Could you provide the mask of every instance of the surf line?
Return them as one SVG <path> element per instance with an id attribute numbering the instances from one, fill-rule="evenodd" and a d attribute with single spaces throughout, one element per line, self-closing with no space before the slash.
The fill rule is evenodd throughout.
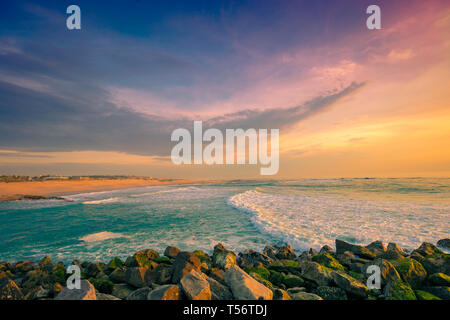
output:
<path id="1" fill-rule="evenodd" d="M 193 128 L 193 141 L 189 130 L 182 128 L 175 129 L 172 133 L 171 141 L 179 142 L 172 148 L 171 157 L 172 162 L 177 165 L 184 164 L 204 164 L 208 165 L 219 164 L 245 164 L 256 165 L 260 164 L 260 175 L 273 175 L 277 173 L 279 169 L 279 129 L 270 129 L 270 143 L 268 140 L 268 129 L 261 129 L 257 130 L 251 128 L 244 131 L 243 129 L 225 129 L 225 145 L 224 142 L 224 134 L 218 129 L 214 128 L 210 128 L 203 132 L 203 125 L 202 121 L 194 121 Z M 203 142 L 210 142 L 210 143 L 203 148 Z M 192 158 L 192 144 L 193 146 L 193 161 Z M 270 144 L 270 155 L 268 152 Z M 225 161 L 224 158 L 224 148 L 225 150 Z"/>

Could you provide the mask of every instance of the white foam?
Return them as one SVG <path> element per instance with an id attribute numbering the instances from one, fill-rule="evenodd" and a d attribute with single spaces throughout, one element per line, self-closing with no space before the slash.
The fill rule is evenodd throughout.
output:
<path id="1" fill-rule="evenodd" d="M 104 231 L 87 235 L 83 237 L 79 238 L 79 240 L 89 243 L 94 242 L 104 241 L 105 240 L 119 238 L 124 238 L 128 237 L 120 233 L 116 233 Z"/>
<path id="2" fill-rule="evenodd" d="M 260 231 L 267 232 L 272 236 L 289 243 L 295 248 L 304 250 L 310 247 L 317 248 L 325 244 L 334 245 L 334 239 L 339 238 L 361 244 L 367 244 L 372 241 L 378 240 L 395 242 L 408 249 L 413 249 L 420 245 L 422 241 L 435 242 L 439 239 L 447 237 L 450 229 L 450 204 L 429 204 L 393 201 L 381 201 L 358 199 L 348 199 L 319 196 L 285 195 L 262 193 L 255 190 L 251 190 L 230 197 L 227 202 L 231 206 L 245 212 L 250 213 L 252 222 Z"/>
<path id="3" fill-rule="evenodd" d="M 81 203 L 88 205 L 101 204 L 108 203 L 117 202 L 121 199 L 118 197 L 114 197 L 110 198 L 97 200 L 85 201 Z"/>

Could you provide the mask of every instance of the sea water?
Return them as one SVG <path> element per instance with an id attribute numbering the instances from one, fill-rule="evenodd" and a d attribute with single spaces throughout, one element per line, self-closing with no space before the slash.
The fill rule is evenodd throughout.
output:
<path id="1" fill-rule="evenodd" d="M 394 242 L 410 250 L 418 246 L 424 241 L 435 243 L 438 239 L 450 237 L 450 178 L 409 178 L 400 179 L 312 179 L 273 181 L 238 181 L 205 185 L 156 186 L 122 190 L 77 194 L 65 196 L 66 200 L 45 200 L 8 202 L 0 203 L 0 260 L 18 261 L 26 259 L 37 260 L 47 255 L 58 261 L 69 262 L 73 259 L 107 261 L 114 256 L 125 257 L 140 249 L 151 248 L 161 252 L 169 245 L 176 246 L 183 250 L 199 249 L 210 252 L 218 241 L 236 251 L 252 248 L 260 251 L 266 245 L 289 243 L 298 251 L 313 248 L 317 249 L 326 244 L 333 246 L 336 238 L 360 244 L 366 244 L 375 240 Z"/>

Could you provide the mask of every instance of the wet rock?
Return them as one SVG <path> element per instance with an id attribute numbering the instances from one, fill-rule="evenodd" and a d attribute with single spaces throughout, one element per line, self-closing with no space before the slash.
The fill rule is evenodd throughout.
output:
<path id="1" fill-rule="evenodd" d="M 120 299 L 126 299 L 135 289 L 126 284 L 115 284 L 113 287 L 112 291 L 112 295 L 117 297 Z"/>
<path id="2" fill-rule="evenodd" d="M 417 299 L 414 292 L 408 284 L 402 282 L 398 282 L 398 281 L 393 282 L 389 281 L 385 287 L 384 291 L 384 295 L 387 301 L 388 300 L 417 300 Z"/>
<path id="3" fill-rule="evenodd" d="M 13 267 L 14 273 L 25 273 L 29 271 L 34 269 L 36 267 L 36 263 L 32 261 L 18 261 Z"/>
<path id="4" fill-rule="evenodd" d="M 89 263 L 85 269 L 85 274 L 87 278 L 93 278 L 97 277 L 97 275 L 103 272 L 103 265 L 99 263 Z"/>
<path id="5" fill-rule="evenodd" d="M 305 281 L 300 277 L 295 275 L 290 274 L 283 277 L 282 282 L 287 288 L 301 287 L 305 285 Z"/>
<path id="6" fill-rule="evenodd" d="M 347 300 L 347 296 L 345 291 L 342 289 L 338 287 L 320 286 L 315 289 L 313 293 L 317 294 L 319 296 L 325 300 Z"/>
<path id="7" fill-rule="evenodd" d="M 419 248 L 413 251 L 419 253 L 421 256 L 425 257 L 437 254 L 443 254 L 444 252 L 436 247 L 436 246 L 432 244 L 427 242 L 423 242 Z"/>
<path id="8" fill-rule="evenodd" d="M 153 290 L 149 292 L 147 299 L 148 300 L 181 300 L 181 292 L 179 286 L 170 284 L 168 285 L 164 285 L 160 286 Z"/>
<path id="9" fill-rule="evenodd" d="M 146 283 L 153 283 L 161 285 L 170 283 L 172 276 L 172 267 L 169 265 L 164 264 L 160 264 L 155 268 L 147 272 L 146 275 L 145 279 Z"/>
<path id="10" fill-rule="evenodd" d="M 0 300 L 21 300 L 23 299 L 23 295 L 21 290 L 14 281 L 6 277 L 2 279 L 0 279 Z"/>
<path id="11" fill-rule="evenodd" d="M 126 300 L 147 300 L 147 298 L 151 290 L 149 287 L 143 287 L 132 292 L 127 296 Z"/>
<path id="12" fill-rule="evenodd" d="M 211 300 L 211 292 L 209 283 L 206 279 L 206 275 L 196 271 L 192 270 L 184 276 L 180 281 L 181 287 L 186 296 L 190 300 Z"/>
<path id="13" fill-rule="evenodd" d="M 435 286 L 443 286 L 450 287 L 450 276 L 447 275 L 443 273 L 436 273 L 429 276 L 428 280 L 430 283 L 431 284 Z"/>
<path id="14" fill-rule="evenodd" d="M 404 258 L 398 260 L 392 261 L 392 263 L 400 275 L 402 279 L 410 284 L 412 288 L 419 288 L 424 282 L 427 276 L 427 273 L 424 267 L 417 261 L 413 259 L 408 258 Z"/>
<path id="15" fill-rule="evenodd" d="M 201 261 L 197 256 L 192 253 L 188 252 L 180 252 L 177 256 L 173 264 L 172 283 L 178 283 L 184 275 L 188 273 L 192 270 L 200 272 L 201 268 Z"/>
<path id="16" fill-rule="evenodd" d="M 239 256 L 238 263 L 241 268 L 252 267 L 257 265 L 260 263 L 264 265 L 268 265 L 274 262 L 274 259 L 273 259 L 265 254 L 257 252 L 258 251 L 252 250 L 246 250 L 242 253 L 239 253 Z"/>
<path id="17" fill-rule="evenodd" d="M 166 257 L 174 259 L 174 258 L 182 251 L 176 247 L 172 246 L 167 246 L 164 252 L 164 254 Z"/>
<path id="18" fill-rule="evenodd" d="M 80 282 L 81 288 L 79 289 L 70 289 L 66 287 L 55 297 L 55 300 L 96 300 L 96 294 L 94 286 L 88 281 L 86 280 L 81 280 Z"/>
<path id="19" fill-rule="evenodd" d="M 302 261 L 300 264 L 302 278 L 306 279 L 313 282 L 319 286 L 328 286 L 332 280 L 332 270 L 325 267 L 321 265 L 316 262 L 308 261 Z"/>
<path id="20" fill-rule="evenodd" d="M 264 254 L 269 257 L 273 259 L 276 259 L 276 251 L 273 247 L 269 246 L 265 246 L 264 251 L 263 249 L 263 254 Z"/>
<path id="21" fill-rule="evenodd" d="M 40 261 L 38 265 L 40 269 L 45 270 L 43 271 L 51 272 L 53 270 L 54 264 L 49 256 L 46 256 Z"/>
<path id="22" fill-rule="evenodd" d="M 113 271 L 109 276 L 109 280 L 110 280 L 115 283 L 122 283 L 126 282 L 126 276 L 125 278 L 126 270 L 123 266 L 122 268 L 118 268 Z"/>
<path id="23" fill-rule="evenodd" d="M 159 258 L 159 253 L 151 249 L 144 249 L 146 250 L 141 250 L 137 252 L 132 256 L 127 258 L 125 262 L 125 266 L 128 267 L 143 267 L 151 269 L 157 266 L 157 263 L 154 262 L 153 259 Z"/>
<path id="24" fill-rule="evenodd" d="M 450 239 L 446 238 L 447 239 L 442 239 L 437 242 L 437 246 L 441 247 L 445 249 L 450 250 Z"/>
<path id="25" fill-rule="evenodd" d="M 441 255 L 436 255 L 428 256 L 418 261 L 423 265 L 423 266 L 426 270 L 428 274 L 440 273 L 444 273 L 448 275 L 450 275 L 450 254 L 443 254 Z"/>
<path id="26" fill-rule="evenodd" d="M 268 288 L 254 279 L 240 268 L 236 265 L 232 266 L 225 272 L 224 279 L 227 285 L 231 290 L 235 299 L 242 300 L 260 300 L 258 299 L 271 300 L 273 297 L 273 292 Z"/>
<path id="27" fill-rule="evenodd" d="M 290 245 L 286 244 L 285 245 L 279 246 L 280 245 L 275 246 L 276 253 L 275 254 L 276 258 L 279 259 L 295 260 L 297 257 L 293 249 Z"/>
<path id="28" fill-rule="evenodd" d="M 120 258 L 116 257 L 115 257 L 108 263 L 107 268 L 111 271 L 121 267 L 125 264 L 124 263 Z"/>
<path id="29" fill-rule="evenodd" d="M 316 262 L 322 265 L 331 269 L 344 271 L 345 269 L 339 262 L 328 253 L 321 253 L 323 254 L 319 254 L 312 257 L 312 261 Z"/>
<path id="30" fill-rule="evenodd" d="M 40 270 L 41 269 L 35 269 L 28 272 L 27 272 L 21 284 L 22 289 L 23 289 L 27 292 L 39 286 L 43 286 L 44 288 L 49 289 L 51 286 L 52 282 L 49 276 L 48 272 Z"/>
<path id="31" fill-rule="evenodd" d="M 319 254 L 326 253 L 335 254 L 335 253 L 334 249 L 330 246 L 329 245 L 325 245 L 320 249 Z"/>
<path id="32" fill-rule="evenodd" d="M 333 272 L 333 279 L 337 286 L 344 290 L 348 293 L 356 297 L 361 298 L 366 298 L 368 294 L 368 289 L 366 285 L 352 277 L 340 271 L 335 271 L 337 272 Z"/>
<path id="33" fill-rule="evenodd" d="M 337 254 L 341 254 L 345 252 L 345 251 L 349 251 L 358 256 L 362 258 L 369 259 L 374 259 L 376 256 L 376 254 L 370 250 L 365 247 L 358 245 L 351 244 L 342 240 L 337 239 L 335 240 L 336 246 L 336 252 Z"/>
<path id="34" fill-rule="evenodd" d="M 394 243 L 389 243 L 386 251 L 384 254 L 380 255 L 381 258 L 391 260 L 396 260 L 404 258 L 407 255 L 401 247 Z"/>
<path id="35" fill-rule="evenodd" d="M 366 248 L 373 252 L 377 256 L 379 256 L 385 253 L 386 251 L 386 249 L 382 241 L 378 240 L 376 241 L 375 241 L 366 246 Z"/>
<path id="36" fill-rule="evenodd" d="M 125 282 L 128 284 L 133 286 L 137 288 L 146 287 L 147 283 L 145 280 L 145 276 L 148 270 L 147 268 L 137 267 L 126 268 L 125 278 Z"/>
<path id="37" fill-rule="evenodd" d="M 112 281 L 103 279 L 91 279 L 90 281 L 94 286 L 97 290 L 98 292 L 106 294 L 111 294 L 114 286 L 114 284 Z"/>

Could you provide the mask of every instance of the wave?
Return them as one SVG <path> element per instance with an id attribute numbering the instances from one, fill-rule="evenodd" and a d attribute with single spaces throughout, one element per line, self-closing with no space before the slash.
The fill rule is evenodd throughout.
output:
<path id="1" fill-rule="evenodd" d="M 128 237 L 120 233 L 116 233 L 104 231 L 87 235 L 78 239 L 81 241 L 83 241 L 88 243 L 102 241 L 110 239 L 121 238 L 126 238 Z"/>
<path id="2" fill-rule="evenodd" d="M 81 203 L 87 205 L 101 204 L 115 202 L 119 201 L 121 199 L 118 197 L 114 197 L 110 198 L 97 200 L 85 201 Z"/>
<path id="3" fill-rule="evenodd" d="M 199 188 L 191 186 L 188 187 L 180 188 L 165 190 L 160 190 L 151 192 L 136 194 L 131 194 L 130 197 L 143 197 L 152 195 L 157 194 L 170 193 L 174 192 L 187 191 L 192 191 L 199 190 Z"/>

